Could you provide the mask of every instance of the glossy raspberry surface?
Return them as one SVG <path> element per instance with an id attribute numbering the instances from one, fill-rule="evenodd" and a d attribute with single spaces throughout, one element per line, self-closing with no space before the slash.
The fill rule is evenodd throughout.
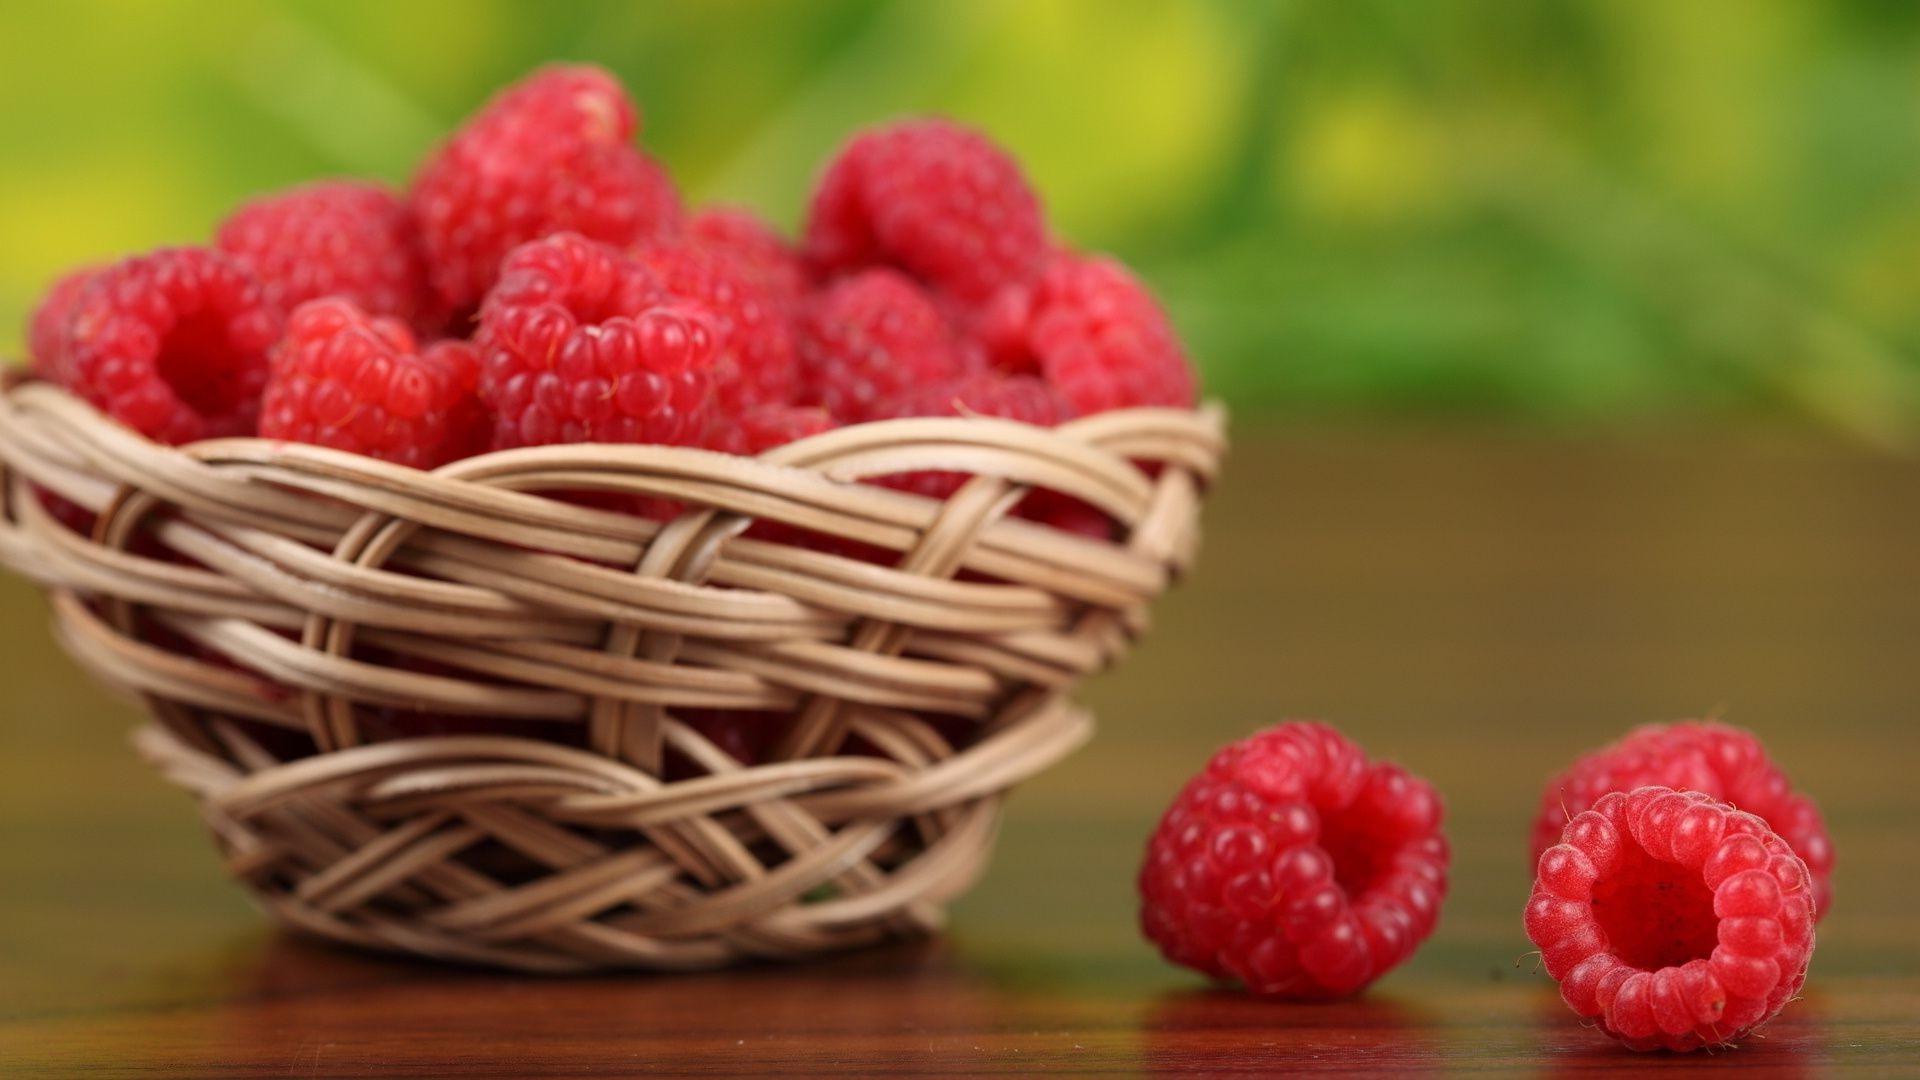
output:
<path id="1" fill-rule="evenodd" d="M 1431 786 L 1394 764 L 1370 761 L 1360 747 L 1326 724 L 1296 721 L 1281 724 L 1223 748 L 1179 793 L 1152 837 L 1139 879 L 1142 929 L 1168 959 L 1222 980 L 1236 980 L 1253 992 L 1291 998 L 1337 997 L 1358 992 L 1410 956 L 1434 929 L 1447 888 L 1449 849 L 1441 829 L 1442 803 Z"/>
<path id="2" fill-rule="evenodd" d="M 1542 794 L 1531 838 L 1533 860 L 1557 841 L 1568 818 L 1593 806 L 1604 794 L 1651 785 L 1698 791 L 1761 817 L 1804 859 L 1811 873 L 1817 914 L 1823 917 L 1831 904 L 1835 851 L 1817 806 L 1810 797 L 1795 790 L 1754 732 L 1713 720 L 1636 727 L 1619 741 L 1581 756 L 1572 766 L 1549 781 Z"/>
<path id="3" fill-rule="evenodd" d="M 587 65 L 554 65 L 537 71 L 499 93 L 428 159 L 409 192 L 431 281 L 441 303 L 451 312 L 471 311 L 495 281 L 502 259 L 519 244 L 564 231 L 623 247 L 676 228 L 685 210 L 664 170 L 633 145 L 640 117 L 624 88 L 606 71 Z"/>
<path id="4" fill-rule="evenodd" d="M 817 272 L 839 274 L 877 265 L 894 266 L 964 305 L 983 303 L 1001 287 L 1030 281 L 1039 272 L 1048 248 L 1040 200 L 1012 156 L 978 131 L 942 118 L 900 121 L 862 133 L 847 144 L 825 170 L 810 205 L 804 251 Z"/>
<path id="5" fill-rule="evenodd" d="M 62 383 L 123 423 L 157 441 L 179 444 L 209 437 L 247 435 L 254 431 L 267 372 L 267 352 L 280 336 L 282 315 L 265 299 L 256 280 L 228 256 L 206 248 L 170 248 L 127 259 L 101 271 L 72 298 L 58 376 Z"/>
<path id="6" fill-rule="evenodd" d="M 1611 792 L 1567 823 L 1560 841 L 1542 853 L 1524 924 L 1569 1007 L 1633 1049 L 1686 1051 L 1735 1043 L 1781 1010 L 1803 986 L 1814 945 L 1813 886 L 1806 865 L 1764 821 L 1699 792 L 1644 786 L 1629 793 Z"/>
<path id="7" fill-rule="evenodd" d="M 266 300 L 288 314 L 305 301 L 330 297 L 346 298 L 371 315 L 393 317 L 411 324 L 425 316 L 430 305 L 425 269 L 411 217 L 400 197 L 381 185 L 362 181 L 334 180 L 307 184 L 247 202 L 219 225 L 215 244 L 256 277 Z"/>
<path id="8" fill-rule="evenodd" d="M 1107 256 L 1055 255 L 1036 285 L 1006 289 L 997 295 L 979 321 L 978 331 L 996 365 L 1008 371 L 1039 374 L 1081 414 L 1144 406 L 1192 407 L 1196 393 L 1195 373 L 1169 320 L 1152 293 L 1122 264 Z"/>
<path id="9" fill-rule="evenodd" d="M 260 425 L 261 436 L 328 446 L 418 468 L 432 468 L 486 449 L 492 426 L 476 395 L 479 364 L 473 349 L 465 342 L 441 341 L 420 349 L 406 325 L 397 319 L 371 316 L 345 299 L 325 299 L 301 305 L 290 319 L 285 337 L 273 352 Z"/>
<path id="10" fill-rule="evenodd" d="M 628 255 L 575 234 L 561 234 L 517 248 L 503 265 L 501 279 L 483 306 L 475 343 L 481 355 L 480 396 L 494 414 L 496 448 L 578 442 L 693 444 L 704 438 L 711 418 L 713 371 L 719 338 L 709 314 L 693 305 L 656 303 L 659 287 L 646 269 Z"/>

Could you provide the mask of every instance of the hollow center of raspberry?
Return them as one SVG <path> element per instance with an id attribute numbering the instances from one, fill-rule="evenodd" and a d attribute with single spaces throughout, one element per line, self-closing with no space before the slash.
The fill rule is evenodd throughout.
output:
<path id="1" fill-rule="evenodd" d="M 157 372 L 181 402 L 202 416 L 221 417 L 235 413 L 255 387 L 249 388 L 238 376 L 255 359 L 251 353 L 234 345 L 225 320 L 213 313 L 203 312 L 185 317 L 173 326 L 163 341 L 157 359 Z"/>
<path id="2" fill-rule="evenodd" d="M 1652 971 L 1710 957 L 1717 942 L 1718 921 L 1713 910 L 1713 898 L 1698 874 L 1679 865 L 1654 858 L 1636 845 L 1630 844 L 1623 850 L 1619 869 L 1596 883 L 1591 904 L 1598 924 L 1607 935 L 1614 955 L 1632 967 Z"/>
<path id="3" fill-rule="evenodd" d="M 1379 824 L 1358 809 L 1351 809 L 1323 820 L 1319 844 L 1333 862 L 1335 883 L 1351 898 L 1357 898 L 1372 888 L 1381 875 L 1396 844 L 1393 839 L 1382 834 Z"/>

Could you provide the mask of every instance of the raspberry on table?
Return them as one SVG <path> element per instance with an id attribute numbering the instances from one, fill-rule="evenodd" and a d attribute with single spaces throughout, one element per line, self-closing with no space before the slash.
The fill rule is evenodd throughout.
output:
<path id="1" fill-rule="evenodd" d="M 1192 407 L 1196 393 L 1194 372 L 1169 320 L 1151 292 L 1117 259 L 1062 253 L 1052 259 L 1036 285 L 1002 290 L 987 307 L 976 328 L 994 363 L 1007 371 L 1041 374 L 1081 415 L 1142 406 Z"/>
<path id="2" fill-rule="evenodd" d="M 1757 736 L 1746 729 L 1713 721 L 1642 725 L 1612 745 L 1587 753 L 1546 785 L 1534 824 L 1531 844 L 1533 860 L 1558 840 L 1569 817 L 1594 806 L 1604 794 L 1651 785 L 1698 791 L 1761 817 L 1804 859 L 1811 873 L 1817 917 L 1823 917 L 1831 904 L 1835 851 L 1816 805 L 1810 797 L 1795 791 Z"/>
<path id="3" fill-rule="evenodd" d="M 410 200 L 419 228 L 431 283 L 445 309 L 457 315 L 472 310 L 495 281 L 502 258 L 520 244 L 565 230 L 623 248 L 677 227 L 684 212 L 677 193 L 661 167 L 632 144 L 639 116 L 622 85 L 607 71 L 585 65 L 559 65 L 542 68 L 494 97 L 427 160 L 412 186 Z"/>
<path id="4" fill-rule="evenodd" d="M 1151 839 L 1139 878 L 1142 929 L 1169 960 L 1223 980 L 1236 979 L 1253 992 L 1291 998 L 1326 998 L 1354 994 L 1409 957 L 1434 929 L 1447 888 L 1449 848 L 1441 829 L 1442 801 L 1429 783 L 1390 763 L 1369 761 L 1362 749 L 1327 724 L 1297 721 L 1280 724 L 1224 748 L 1179 793 Z"/>
<path id="5" fill-rule="evenodd" d="M 899 405 L 904 398 L 935 383 L 947 383 L 962 375 L 966 367 L 960 343 L 932 298 L 910 279 L 896 271 L 882 268 L 863 271 L 834 282 L 813 296 L 803 310 L 799 332 L 800 401 L 819 405 L 846 422 L 868 419 Z"/>
<path id="6" fill-rule="evenodd" d="M 1525 926 L 1569 1007 L 1633 1049 L 1681 1051 L 1732 1044 L 1780 1011 L 1803 986 L 1814 945 L 1813 883 L 1805 863 L 1764 820 L 1696 791 L 1643 787 L 1605 795 L 1566 824 L 1560 842 L 1542 852 Z"/>
<path id="7" fill-rule="evenodd" d="M 901 121 L 859 134 L 843 148 L 823 173 L 811 203 L 804 245 L 809 262 L 822 274 L 836 275 L 876 265 L 895 266 L 965 306 L 985 302 L 997 289 L 1030 281 L 1042 268 L 1048 246 L 1040 201 L 1016 162 L 1006 151 L 975 130 L 942 118 Z"/>
<path id="8" fill-rule="evenodd" d="M 304 185 L 245 203 L 219 226 L 215 245 L 256 276 L 266 300 L 287 313 L 307 301 L 331 296 L 346 298 L 371 315 L 393 317 L 413 324 L 429 314 L 428 288 L 412 217 L 400 198 L 381 184 L 348 180 L 330 180 Z"/>
<path id="9" fill-rule="evenodd" d="M 796 249 L 773 227 L 748 210 L 726 206 L 710 206 L 693 213 L 686 222 L 686 236 L 692 243 L 731 262 L 737 270 L 758 286 L 789 315 L 799 309 L 809 287 L 806 269 Z"/>
<path id="10" fill-rule="evenodd" d="M 719 341 L 712 367 L 715 419 L 722 424 L 755 409 L 792 401 L 798 386 L 798 372 L 792 328 L 785 310 L 748 276 L 723 257 L 681 240 L 657 240 L 637 247 L 634 258 L 653 276 L 663 302 L 689 303 L 711 314 Z"/>
<path id="11" fill-rule="evenodd" d="M 346 299 L 321 299 L 301 305 L 290 318 L 285 337 L 273 351 L 260 424 L 260 435 L 350 451 L 425 470 L 487 449 L 492 423 L 475 395 L 479 364 L 472 347 L 463 341 L 441 341 L 421 350 L 407 326 L 395 318 L 371 316 Z"/>
<path id="12" fill-rule="evenodd" d="M 267 352 L 280 335 L 281 313 L 264 299 L 257 281 L 227 255 L 205 248 L 167 248 L 121 261 L 103 270 L 72 299 L 58 379 L 63 385 L 131 428 L 163 443 L 180 444 L 211 437 L 253 434 L 267 372 Z"/>
<path id="13" fill-rule="evenodd" d="M 481 356 L 480 396 L 495 414 L 495 448 L 579 442 L 694 444 L 705 436 L 711 413 L 711 386 L 719 335 L 710 316 L 694 304 L 654 304 L 658 286 L 644 267 L 621 251 L 574 234 L 561 234 L 518 247 L 503 263 L 500 279 L 482 306 L 475 344 Z"/>
<path id="14" fill-rule="evenodd" d="M 33 370 L 39 377 L 55 382 L 64 382 L 66 339 L 72 311 L 81 293 L 99 274 L 102 268 L 98 266 L 84 266 L 66 272 L 47 288 L 29 317 L 27 329 L 27 345 Z"/>

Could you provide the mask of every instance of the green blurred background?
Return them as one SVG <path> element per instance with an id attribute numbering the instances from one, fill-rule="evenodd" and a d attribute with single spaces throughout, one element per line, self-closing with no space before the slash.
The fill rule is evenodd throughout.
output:
<path id="1" fill-rule="evenodd" d="M 1022 156 L 1066 238 L 1126 257 L 1161 289 L 1216 392 L 1249 416 L 1485 415 L 1551 425 L 1672 425 L 1766 417 L 1817 423 L 1898 447 L 1920 426 L 1920 4 L 1610 0 L 1584 3 L 1039 0 L 675 4 L 90 2 L 46 5 L 5 0 L 0 37 L 0 326 L 0 351 L 18 353 L 18 326 L 42 281 L 66 264 L 201 236 L 245 195 L 323 174 L 360 173 L 402 182 L 437 137 L 499 85 L 548 58 L 597 60 L 624 76 L 647 113 L 643 141 L 667 161 L 692 197 L 747 202 L 792 227 L 819 163 L 850 129 L 895 114 L 939 110 L 984 126 Z"/>

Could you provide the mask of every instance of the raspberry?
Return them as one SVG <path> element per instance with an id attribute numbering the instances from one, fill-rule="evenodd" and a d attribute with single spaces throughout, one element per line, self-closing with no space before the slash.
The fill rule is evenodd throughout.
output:
<path id="1" fill-rule="evenodd" d="M 568 230 L 622 248 L 677 226 L 683 212 L 676 192 L 660 167 L 631 144 L 639 118 L 623 87 L 608 73 L 595 67 L 562 65 L 543 68 L 498 94 L 423 165 L 410 194 L 433 287 L 448 311 L 470 312 L 495 281 L 502 258 L 523 242 Z"/>
<path id="2" fill-rule="evenodd" d="M 503 263 L 500 280 L 483 305 L 475 343 L 481 355 L 480 395 L 495 414 L 495 447 L 598 441 L 603 442 L 689 444 L 706 434 L 717 333 L 706 313 L 689 305 L 652 305 L 657 286 L 643 267 L 618 251 L 575 234 L 561 234 L 517 248 Z"/>
<path id="3" fill-rule="evenodd" d="M 711 449 L 744 456 L 755 456 L 777 447 L 833 429 L 836 425 L 832 417 L 823 410 L 811 407 L 775 405 L 751 411 L 733 421 L 715 425 L 706 444 Z"/>
<path id="4" fill-rule="evenodd" d="M 808 289 L 805 267 L 790 243 L 769 225 L 747 210 L 720 206 L 705 208 L 693 214 L 686 223 L 687 237 L 697 246 L 730 261 L 738 271 L 761 288 L 767 296 L 788 313 L 797 311 Z"/>
<path id="5" fill-rule="evenodd" d="M 1629 793 L 1609 792 L 1567 823 L 1560 842 L 1543 852 L 1524 922 L 1568 1006 L 1635 1050 L 1685 1050 L 1731 1044 L 1780 1011 L 1803 985 L 1814 944 L 1812 882 L 1806 865 L 1764 821 L 1696 791 L 1644 786 Z"/>
<path id="6" fill-rule="evenodd" d="M 247 203 L 230 215 L 217 231 L 216 246 L 257 277 L 265 299 L 287 313 L 308 300 L 336 296 L 348 299 L 370 314 L 413 322 L 425 312 L 426 277 L 411 218 L 400 198 L 379 184 L 340 180 L 305 185 Z"/>
<path id="7" fill-rule="evenodd" d="M 205 248 L 172 248 L 130 258 L 101 271 L 73 300 L 60 374 L 62 383 L 126 425 L 158 441 L 177 444 L 210 437 L 252 434 L 267 373 L 267 351 L 279 336 L 281 316 L 263 297 L 256 281 L 226 255 Z"/>
<path id="8" fill-rule="evenodd" d="M 1195 376 L 1167 317 L 1149 291 L 1122 264 L 1110 258 L 1058 254 L 1035 287 L 1005 289 L 990 303 L 978 329 L 995 363 L 1006 370 L 1041 374 L 1083 415 L 1136 406 L 1192 407 L 1195 397 Z"/>
<path id="9" fill-rule="evenodd" d="M 1363 750 L 1332 728 L 1318 723 L 1288 721 L 1223 748 L 1180 792 L 1151 839 L 1139 878 L 1142 930 L 1170 960 L 1220 979 L 1237 979 L 1254 992 L 1293 998 L 1326 998 L 1355 993 L 1410 956 L 1433 930 L 1447 889 L 1449 847 L 1440 829 L 1443 807 L 1433 787 L 1394 764 L 1369 762 Z"/>
<path id="10" fill-rule="evenodd" d="M 841 279 L 817 294 L 805 307 L 800 323 L 800 401 L 817 404 L 846 422 L 873 418 L 883 409 L 899 405 L 906 396 L 932 384 L 949 382 L 963 372 L 962 354 L 945 319 L 930 297 L 904 275 L 888 269 L 874 269 Z"/>
<path id="11" fill-rule="evenodd" d="M 1793 790 L 1756 735 L 1741 728 L 1710 721 L 1641 726 L 1616 743 L 1585 755 L 1546 785 L 1532 834 L 1532 856 L 1536 861 L 1544 850 L 1558 841 L 1567 818 L 1594 806 L 1604 794 L 1652 785 L 1699 791 L 1759 816 L 1784 839 L 1806 863 L 1812 875 L 1816 914 L 1823 917 L 1831 904 L 1834 849 L 1814 801 Z"/>
<path id="12" fill-rule="evenodd" d="M 686 302 L 710 312 L 718 331 L 719 348 L 712 367 L 716 419 L 723 423 L 757 408 L 792 401 L 798 379 L 792 331 L 783 309 L 760 287 L 725 259 L 683 241 L 657 241 L 639 247 L 636 259 L 651 273 L 665 300 Z"/>
<path id="13" fill-rule="evenodd" d="M 474 395 L 479 363 L 469 344 L 445 340 L 420 351 L 407 327 L 397 319 L 371 317 L 346 299 L 324 299 L 301 305 L 289 321 L 286 336 L 273 352 L 260 425 L 260 435 L 343 449 L 417 468 L 432 468 L 485 449 L 490 433 L 490 421 Z"/>
<path id="14" fill-rule="evenodd" d="M 999 288 L 1031 280 L 1040 270 L 1048 247 L 1039 200 L 1013 158 L 979 132 L 941 118 L 899 122 L 860 134 L 843 148 L 822 176 L 810 207 L 804 248 L 810 261 L 821 273 L 836 274 L 876 265 L 896 266 L 966 305 L 984 302 Z"/>
<path id="15" fill-rule="evenodd" d="M 83 290 L 99 275 L 101 267 L 87 266 L 68 271 L 48 287 L 29 319 L 27 330 L 27 343 L 34 372 L 42 378 L 56 382 L 64 382 L 66 339 L 73 309 Z"/>

